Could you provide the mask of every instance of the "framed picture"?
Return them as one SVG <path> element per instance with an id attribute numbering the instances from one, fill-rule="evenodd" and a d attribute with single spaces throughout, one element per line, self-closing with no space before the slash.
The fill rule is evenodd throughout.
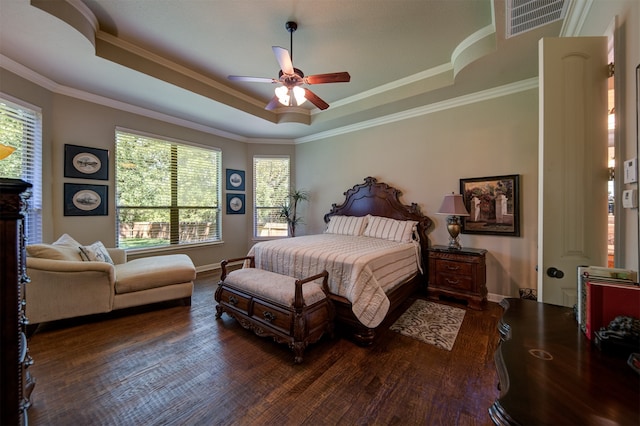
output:
<path id="1" fill-rule="evenodd" d="M 506 175 L 478 178 L 460 179 L 460 192 L 463 197 L 465 205 L 470 215 L 462 218 L 462 233 L 510 236 L 520 237 L 519 175 Z"/>
<path id="2" fill-rule="evenodd" d="M 245 172 L 241 170 L 226 169 L 226 190 L 245 191 Z"/>
<path id="3" fill-rule="evenodd" d="M 108 180 L 108 150 L 84 147 L 75 145 L 65 144 L 65 160 L 64 177 L 105 180 Z"/>
<path id="4" fill-rule="evenodd" d="M 238 194 L 226 193 L 227 207 L 227 214 L 245 214 L 245 194 Z"/>
<path id="5" fill-rule="evenodd" d="M 108 214 L 108 185 L 95 185 L 64 183 L 64 216 L 95 216 Z"/>

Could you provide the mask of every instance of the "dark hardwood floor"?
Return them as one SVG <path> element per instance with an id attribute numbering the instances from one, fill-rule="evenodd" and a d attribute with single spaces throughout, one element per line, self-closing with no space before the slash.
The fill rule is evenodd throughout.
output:
<path id="1" fill-rule="evenodd" d="M 388 330 L 391 319 L 372 347 L 363 348 L 338 335 L 333 339 L 326 337 L 306 350 L 303 364 L 293 365 L 293 352 L 267 338 L 261 338 L 246 330 L 226 315 L 216 321 L 213 295 L 219 275 L 211 273 L 197 278 L 191 307 L 170 303 L 42 325 L 30 339 L 29 347 L 35 363 L 30 369 L 37 381 L 28 415 L 31 425 L 228 425 L 236 424 L 307 425 L 480 425 L 491 424 L 487 410 L 498 395 L 497 378 L 493 357 L 498 341 L 497 324 L 503 309 L 491 302 L 484 312 L 468 310 L 453 350 L 446 351 Z"/>

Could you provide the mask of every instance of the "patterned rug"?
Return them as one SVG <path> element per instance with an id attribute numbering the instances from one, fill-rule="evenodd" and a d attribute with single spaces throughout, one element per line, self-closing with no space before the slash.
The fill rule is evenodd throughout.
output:
<path id="1" fill-rule="evenodd" d="M 424 300 L 418 299 L 407 309 L 389 329 L 424 342 L 449 351 L 453 348 L 455 341 L 466 311 L 463 309 Z"/>

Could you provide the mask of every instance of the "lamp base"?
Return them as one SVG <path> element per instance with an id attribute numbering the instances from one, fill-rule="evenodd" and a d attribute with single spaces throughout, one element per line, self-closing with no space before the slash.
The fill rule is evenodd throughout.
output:
<path id="1" fill-rule="evenodd" d="M 448 248 L 454 250 L 460 250 L 462 247 L 458 237 L 461 231 L 461 225 L 457 216 L 449 216 L 447 219 L 447 229 L 450 235 Z"/>

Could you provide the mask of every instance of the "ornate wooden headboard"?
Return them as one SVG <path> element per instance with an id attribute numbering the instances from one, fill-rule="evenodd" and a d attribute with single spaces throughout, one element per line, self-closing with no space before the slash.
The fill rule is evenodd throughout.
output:
<path id="1" fill-rule="evenodd" d="M 346 199 L 341 205 L 333 204 L 331 210 L 324 216 L 324 220 L 327 224 L 331 216 L 337 215 L 354 216 L 364 216 L 368 214 L 402 220 L 414 220 L 418 222 L 418 231 L 422 252 L 424 272 L 427 266 L 425 261 L 429 244 L 428 234 L 433 223 L 430 218 L 422 214 L 419 207 L 415 202 L 410 205 L 403 205 L 399 199 L 401 191 L 384 183 L 378 182 L 376 178 L 366 177 L 363 184 L 358 184 L 344 193 Z"/>

